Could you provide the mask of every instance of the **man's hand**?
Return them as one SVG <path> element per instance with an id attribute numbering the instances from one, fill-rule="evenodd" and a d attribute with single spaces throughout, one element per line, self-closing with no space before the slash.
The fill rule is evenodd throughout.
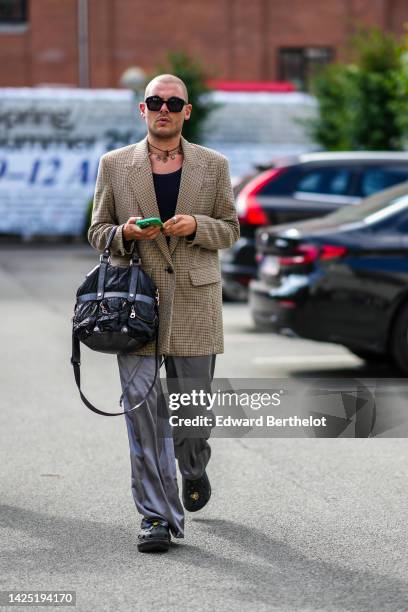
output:
<path id="1" fill-rule="evenodd" d="M 123 235 L 126 241 L 139 240 L 154 240 L 160 232 L 161 228 L 157 226 L 147 227 L 149 228 L 142 229 L 136 225 L 135 221 L 143 217 L 130 217 L 126 223 L 123 228 Z"/>
<path id="2" fill-rule="evenodd" d="M 188 236 L 194 233 L 197 227 L 197 223 L 194 217 L 190 215 L 177 214 L 164 223 L 163 228 L 163 234 L 166 236 Z"/>

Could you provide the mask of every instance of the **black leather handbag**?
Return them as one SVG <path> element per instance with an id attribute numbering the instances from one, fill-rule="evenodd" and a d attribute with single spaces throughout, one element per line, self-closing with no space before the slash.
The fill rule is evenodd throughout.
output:
<path id="1" fill-rule="evenodd" d="M 134 352 L 155 339 L 155 354 L 156 362 L 154 378 L 144 398 L 126 413 L 131 412 L 143 404 L 154 387 L 158 373 L 159 297 L 158 290 L 153 281 L 141 267 L 141 260 L 136 244 L 133 240 L 133 247 L 129 266 L 113 266 L 109 263 L 110 249 L 117 227 L 115 225 L 110 232 L 104 252 L 100 255 L 100 263 L 89 272 L 77 291 L 72 322 L 72 352 L 71 361 L 77 386 L 82 400 L 89 409 L 98 414 L 106 416 L 115 416 L 125 414 L 125 412 L 108 413 L 98 409 L 86 398 L 81 389 L 80 370 L 80 342 L 95 351 L 116 354 Z M 128 385 L 132 381 L 133 373 L 119 400 L 120 407 Z"/>

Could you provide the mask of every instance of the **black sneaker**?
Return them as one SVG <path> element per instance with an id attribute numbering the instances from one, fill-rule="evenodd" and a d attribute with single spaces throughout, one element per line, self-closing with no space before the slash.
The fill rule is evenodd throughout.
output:
<path id="1" fill-rule="evenodd" d="M 211 496 L 211 485 L 205 470 L 203 474 L 199 479 L 191 480 L 185 478 L 181 479 L 183 484 L 182 489 L 182 494 L 183 504 L 186 510 L 193 512 L 200 510 L 207 504 Z"/>
<path id="2" fill-rule="evenodd" d="M 148 552 L 167 551 L 170 546 L 170 534 L 168 524 L 160 519 L 144 517 L 141 523 L 141 530 L 138 536 L 138 550 L 141 552 Z"/>

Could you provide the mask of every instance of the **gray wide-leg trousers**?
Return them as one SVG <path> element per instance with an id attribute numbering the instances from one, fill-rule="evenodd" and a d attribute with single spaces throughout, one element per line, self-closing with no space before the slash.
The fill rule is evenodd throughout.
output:
<path id="1" fill-rule="evenodd" d="M 184 538 L 184 511 L 179 496 L 176 471 L 176 457 L 182 476 L 191 479 L 198 479 L 203 473 L 210 458 L 211 448 L 207 441 L 211 433 L 211 426 L 195 428 L 170 427 L 169 416 L 175 414 L 180 417 L 192 417 L 202 414 L 212 417 L 212 411 L 207 411 L 205 407 L 183 406 L 176 412 L 170 412 L 158 374 L 155 386 L 145 402 L 138 408 L 125 416 L 129 442 L 131 466 L 131 489 L 137 511 L 145 517 L 158 518 L 165 520 L 175 538 Z M 166 379 L 169 394 L 178 393 L 190 393 L 193 389 L 211 393 L 211 384 L 214 373 L 216 354 L 192 357 L 165 357 Z M 123 403 L 125 410 L 129 410 L 144 397 L 153 380 L 155 367 L 155 357 L 119 354 L 117 355 L 121 385 L 124 392 Z"/>

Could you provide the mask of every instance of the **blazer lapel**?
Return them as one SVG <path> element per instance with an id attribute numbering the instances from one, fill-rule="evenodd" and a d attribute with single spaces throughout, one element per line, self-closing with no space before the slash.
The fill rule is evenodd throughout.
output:
<path id="1" fill-rule="evenodd" d="M 160 217 L 160 214 L 156 198 L 150 161 L 148 156 L 147 135 L 142 141 L 138 142 L 135 146 L 132 163 L 127 165 L 128 174 L 128 178 L 140 207 L 145 217 Z M 172 262 L 168 244 L 163 234 L 159 234 L 156 239 L 157 245 L 170 264 Z"/>
<path id="2" fill-rule="evenodd" d="M 181 141 L 184 157 L 180 182 L 180 187 L 176 207 L 175 214 L 182 214 L 191 215 L 194 203 L 198 197 L 201 190 L 205 172 L 205 163 L 199 157 L 193 144 L 189 142 L 182 136 Z M 172 254 L 180 238 L 181 237 L 171 236 L 169 245 L 170 253 Z"/>
<path id="3" fill-rule="evenodd" d="M 147 136 L 135 145 L 132 162 L 127 165 L 128 178 L 140 207 L 145 217 L 160 217 L 154 186 L 151 165 L 148 155 Z M 179 192 L 176 207 L 175 214 L 192 214 L 193 205 L 201 190 L 205 172 L 205 163 L 198 157 L 194 145 L 181 136 L 181 142 L 184 156 L 181 175 Z M 161 234 L 157 237 L 157 245 L 170 264 L 172 261 L 171 256 L 180 238 L 174 236 L 170 236 L 170 244 L 168 245 L 165 236 Z"/>

